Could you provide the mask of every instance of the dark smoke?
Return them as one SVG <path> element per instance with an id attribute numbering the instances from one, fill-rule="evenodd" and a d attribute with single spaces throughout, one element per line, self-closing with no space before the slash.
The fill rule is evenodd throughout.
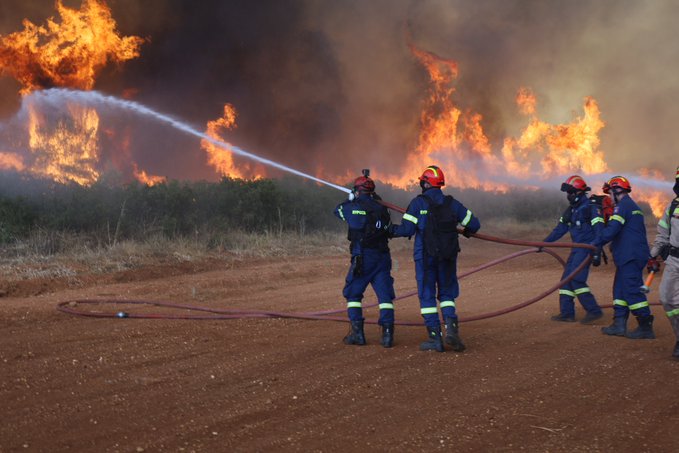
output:
<path id="1" fill-rule="evenodd" d="M 675 123 L 679 112 L 679 80 L 676 76 L 679 3 L 673 1 L 599 0 L 584 1 L 534 0 L 237 0 L 109 0 L 121 34 L 147 37 L 139 58 L 105 70 L 98 79 L 96 89 L 116 95 L 135 88 L 135 100 L 204 128 L 206 122 L 221 115 L 223 103 L 232 103 L 238 111 L 238 128 L 224 137 L 241 147 L 309 173 L 323 168 L 322 176 L 335 179 L 369 166 L 378 180 L 380 173 L 397 173 L 417 143 L 419 114 L 429 85 L 426 72 L 411 55 L 406 44 L 406 26 L 418 47 L 459 62 L 460 74 L 455 97 L 461 108 L 482 113 L 484 127 L 497 153 L 505 135 L 517 136 L 527 120 L 516 111 L 514 99 L 519 86 L 531 87 L 538 97 L 538 114 L 544 120 L 563 124 L 582 114 L 583 97 L 592 96 L 599 102 L 605 122 L 601 146 L 613 171 L 623 173 L 647 166 L 671 174 L 677 163 Z M 152 127 L 148 133 L 138 135 L 133 157 L 150 173 L 177 178 L 217 178 L 196 141 L 175 139 Z M 38 25 L 55 13 L 53 0 L 6 0 L 0 3 L 0 35 L 18 31 L 25 16 Z M 16 83 L 3 77 L 0 81 L 0 116 L 17 109 Z M 78 1 L 65 1 L 66 6 L 79 7 Z"/>

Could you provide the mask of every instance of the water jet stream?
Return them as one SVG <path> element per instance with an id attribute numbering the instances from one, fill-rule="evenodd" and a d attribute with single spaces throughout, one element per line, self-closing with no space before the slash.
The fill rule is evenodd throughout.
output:
<path id="1" fill-rule="evenodd" d="M 52 88 L 34 92 L 25 98 L 25 102 L 37 104 L 42 103 L 60 107 L 65 102 L 69 102 L 91 106 L 103 104 L 154 118 L 156 120 L 167 124 L 178 130 L 208 141 L 216 146 L 236 154 L 278 169 L 328 186 L 347 193 L 352 192 L 348 188 L 332 183 L 246 151 L 239 147 L 223 141 L 215 139 L 183 122 L 135 102 L 121 99 L 95 91 L 84 91 L 60 88 Z"/>

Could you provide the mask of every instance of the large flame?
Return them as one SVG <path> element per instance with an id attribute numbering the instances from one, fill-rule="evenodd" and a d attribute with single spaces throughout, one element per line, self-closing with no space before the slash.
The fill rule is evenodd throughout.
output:
<path id="1" fill-rule="evenodd" d="M 442 58 L 433 53 L 422 50 L 410 42 L 409 47 L 412 53 L 427 71 L 431 84 L 420 119 L 420 133 L 417 147 L 409 154 L 404 166 L 404 172 L 386 179 L 392 184 L 401 187 L 406 187 L 413 183 L 416 177 L 412 172 L 413 168 L 423 168 L 432 164 L 438 164 L 447 169 L 447 179 L 460 187 L 480 187 L 500 189 L 502 185 L 494 184 L 477 176 L 497 164 L 497 159 L 492 153 L 490 143 L 482 127 L 483 115 L 468 110 L 463 111 L 455 104 L 453 97 L 455 90 L 454 83 L 458 75 L 458 62 Z M 459 165 L 448 165 L 453 162 Z"/>
<path id="2" fill-rule="evenodd" d="M 0 74 L 12 76 L 22 84 L 20 93 L 25 95 L 35 90 L 57 86 L 88 90 L 93 88 L 97 73 L 109 62 L 119 63 L 137 57 L 142 39 L 134 36 L 126 37 L 119 36 L 109 8 L 99 0 L 84 0 L 79 10 L 65 7 L 61 0 L 57 0 L 56 7 L 60 20 L 49 18 L 44 26 L 35 25 L 27 19 L 23 20 L 24 30 L 0 38 Z M 28 107 L 28 123 L 27 127 L 32 161 L 25 169 L 32 174 L 49 177 L 60 182 L 73 181 L 83 185 L 89 185 L 98 179 L 100 172 L 97 168 L 100 163 L 99 138 L 99 117 L 95 109 L 71 105 L 66 105 L 68 114 L 49 121 L 33 106 Z"/>
<path id="3" fill-rule="evenodd" d="M 266 175 L 265 169 L 260 165 L 252 165 L 248 162 L 242 162 L 236 163 L 232 152 L 203 139 L 201 145 L 208 155 L 208 162 L 220 175 L 234 178 L 253 179 L 261 178 Z M 236 123 L 237 113 L 234 106 L 228 103 L 224 105 L 222 117 L 215 120 L 208 121 L 205 133 L 212 138 L 219 141 L 226 142 L 222 136 L 224 132 L 235 129 L 237 127 Z"/>
<path id="4" fill-rule="evenodd" d="M 80 11 L 63 6 L 62 0 L 56 0 L 56 8 L 61 20 L 48 19 L 45 26 L 36 25 L 27 19 L 23 20 L 24 30 L 0 38 L 0 73 L 12 76 L 22 84 L 21 93 L 26 94 L 37 89 L 57 86 L 89 90 L 94 86 L 95 78 L 99 71 L 109 62 L 121 62 L 137 57 L 142 39 L 134 36 L 120 37 L 116 30 L 116 23 L 112 18 L 110 10 L 104 3 L 97 0 L 83 0 Z"/>

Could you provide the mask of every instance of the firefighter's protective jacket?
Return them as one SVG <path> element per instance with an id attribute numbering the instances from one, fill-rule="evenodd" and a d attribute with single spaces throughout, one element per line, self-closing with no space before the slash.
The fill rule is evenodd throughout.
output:
<path id="1" fill-rule="evenodd" d="M 674 210 L 674 212 L 670 213 L 670 208 L 672 203 L 669 204 L 664 213 L 657 226 L 657 234 L 651 250 L 651 256 L 658 256 L 662 247 L 668 245 L 679 249 L 679 204 Z M 677 262 L 675 264 L 679 265 L 679 258 L 674 257 L 669 257 L 668 261 L 672 258 Z M 670 230 L 670 224 L 671 226 L 671 233 Z"/>
<path id="2" fill-rule="evenodd" d="M 352 240 L 352 238 L 360 238 L 365 232 L 368 226 L 369 218 L 369 211 L 382 212 L 388 209 L 380 204 L 368 194 L 360 194 L 359 197 L 351 201 L 348 200 L 341 203 L 335 208 L 334 213 L 340 219 L 347 222 L 351 243 L 350 247 L 352 256 L 364 255 L 365 248 L 362 240 Z M 375 250 L 388 251 L 386 231 L 383 237 L 379 240 L 380 244 Z M 377 225 L 377 228 L 386 228 L 390 225 Z"/>
<path id="3" fill-rule="evenodd" d="M 650 251 L 648 245 L 643 212 L 630 196 L 626 195 L 618 202 L 608 223 L 602 231 L 601 238 L 595 241 L 595 245 L 601 246 L 607 243 L 611 242 L 611 250 L 613 254 L 614 262 L 618 266 L 634 260 L 647 261 Z"/>
<path id="4" fill-rule="evenodd" d="M 415 235 L 414 252 L 414 260 L 421 260 L 425 254 L 423 234 L 426 222 L 428 210 L 428 202 L 422 197 L 419 196 L 412 200 L 403 216 L 403 222 L 393 232 L 394 237 L 409 237 Z M 480 229 L 480 221 L 474 216 L 472 212 L 456 199 L 454 199 L 451 208 L 455 213 L 459 224 L 474 233 Z M 422 193 L 438 205 L 442 204 L 444 200 L 444 195 L 440 188 L 431 188 Z"/>
<path id="5" fill-rule="evenodd" d="M 573 242 L 590 244 L 599 238 L 602 232 L 604 224 L 604 218 L 600 207 L 590 202 L 586 196 L 581 196 L 574 206 L 569 206 L 559 220 L 558 224 L 543 242 L 554 242 L 558 240 L 568 232 L 571 234 L 571 238 Z M 586 251 L 586 249 L 574 249 Z"/>

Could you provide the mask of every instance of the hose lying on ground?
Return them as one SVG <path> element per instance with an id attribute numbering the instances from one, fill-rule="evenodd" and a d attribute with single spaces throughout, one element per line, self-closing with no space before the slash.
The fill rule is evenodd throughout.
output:
<path id="1" fill-rule="evenodd" d="M 203 320 L 256 318 L 285 318 L 347 322 L 346 316 L 331 316 L 346 312 L 345 308 L 325 311 L 290 313 L 273 311 L 232 309 L 220 309 L 168 302 L 140 300 L 110 299 L 78 299 L 62 302 L 57 305 L 57 310 L 71 315 L 100 318 L 110 318 L 119 317 L 141 319 L 180 319 Z M 530 253 L 544 252 L 555 258 L 565 268 L 564 260 L 549 248 L 583 248 L 595 250 L 592 245 L 579 243 L 550 243 L 530 241 L 524 241 L 502 238 L 476 233 L 471 236 L 482 240 L 505 244 L 532 247 L 491 261 L 461 274 L 458 278 L 461 279 L 480 271 Z M 515 311 L 528 306 L 544 298 L 570 281 L 591 262 L 591 257 L 587 257 L 576 269 L 550 288 L 531 298 L 512 306 L 482 314 L 459 318 L 459 322 L 465 322 L 491 318 Z M 201 314 L 185 313 L 181 314 L 163 313 L 136 313 L 92 311 L 80 311 L 77 306 L 88 305 L 103 305 L 106 304 L 143 305 L 205 313 Z M 396 321 L 396 324 L 404 326 L 422 326 L 421 322 Z M 402 213 L 404 209 L 380 200 L 384 206 Z M 417 291 L 413 291 L 395 298 L 396 301 L 417 295 Z M 366 319 L 365 323 L 376 324 L 376 320 Z M 375 307 L 377 303 L 365 305 L 365 308 Z M 608 308 L 613 305 L 608 305 L 601 308 Z"/>

